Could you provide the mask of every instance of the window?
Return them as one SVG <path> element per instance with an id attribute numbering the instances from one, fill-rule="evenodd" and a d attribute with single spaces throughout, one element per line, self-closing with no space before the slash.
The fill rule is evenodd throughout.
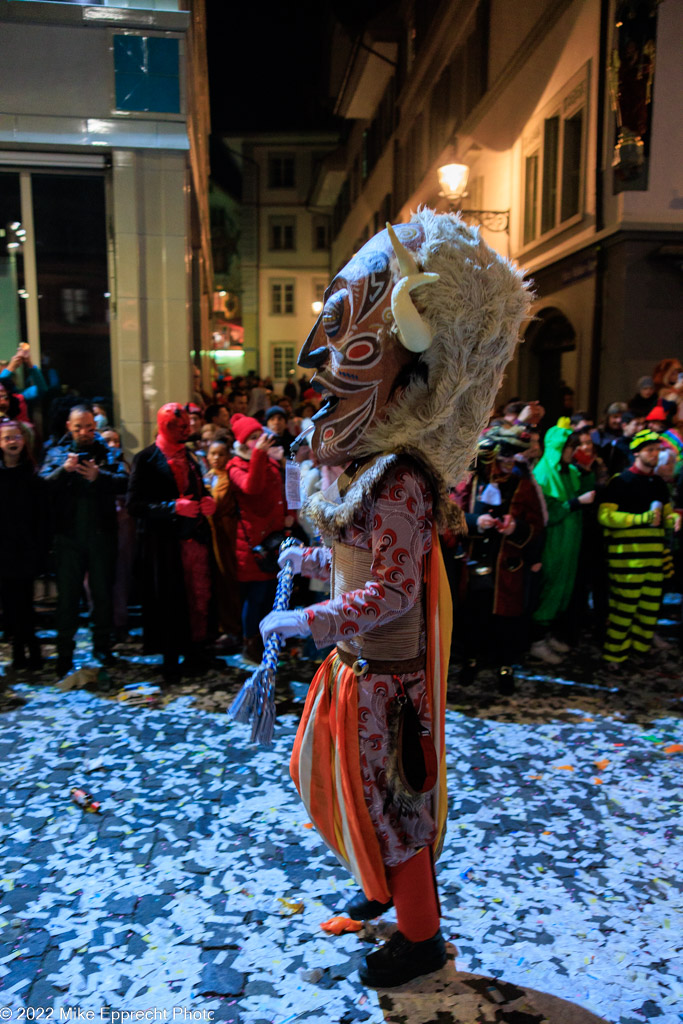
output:
<path id="1" fill-rule="evenodd" d="M 312 283 L 312 301 L 322 303 L 324 299 L 324 295 L 327 285 L 326 279 L 318 278 L 320 279 L 314 279 Z"/>
<path id="2" fill-rule="evenodd" d="M 323 216 L 314 216 L 313 221 L 313 231 L 312 246 L 314 250 L 319 251 L 327 250 L 329 246 L 329 233 L 328 226 L 329 222 L 327 217 Z"/>
<path id="3" fill-rule="evenodd" d="M 581 152 L 583 133 L 583 109 L 580 109 L 574 114 L 564 120 L 564 140 L 561 187 L 562 187 L 561 216 L 562 221 L 566 220 L 579 213 L 580 207 L 581 161 Z"/>
<path id="4" fill-rule="evenodd" d="M 296 222 L 294 217 L 273 216 L 269 218 L 269 249 L 272 251 L 292 251 L 296 249 L 295 230 Z"/>
<path id="5" fill-rule="evenodd" d="M 543 234 L 555 227 L 557 211 L 557 190 L 558 186 L 557 177 L 558 157 L 560 133 L 559 128 L 559 117 L 555 116 L 545 120 L 544 127 L 541 220 L 541 233 Z"/>
<path id="6" fill-rule="evenodd" d="M 523 241 L 525 245 L 532 241 L 537 235 L 537 222 L 536 217 L 538 194 L 538 153 L 525 158 L 524 197 L 524 224 Z"/>
<path id="7" fill-rule="evenodd" d="M 289 188 L 295 188 L 295 156 L 289 155 L 284 155 L 270 156 L 268 162 L 268 185 L 270 189 Z"/>
<path id="8" fill-rule="evenodd" d="M 295 280 L 272 280 L 270 286 L 270 309 L 271 315 L 291 315 L 295 313 Z"/>
<path id="9" fill-rule="evenodd" d="M 126 34 L 116 34 L 113 38 L 116 108 L 123 111 L 174 113 L 180 113 L 180 85 L 179 40 L 175 38 Z"/>
<path id="10" fill-rule="evenodd" d="M 285 379 L 290 370 L 294 369 L 296 364 L 295 358 L 296 346 L 294 342 L 279 342 L 272 345 L 272 377 L 276 380 L 281 380 Z"/>
<path id="11" fill-rule="evenodd" d="M 66 323 L 72 325 L 87 321 L 89 319 L 90 309 L 88 298 L 88 291 L 83 288 L 61 288 L 61 305 L 63 318 Z"/>
<path id="12" fill-rule="evenodd" d="M 585 162 L 584 157 L 586 106 L 588 91 L 588 66 L 586 65 L 568 84 L 529 127 L 523 138 L 523 244 L 527 245 L 569 225 L 582 211 L 582 189 Z"/>

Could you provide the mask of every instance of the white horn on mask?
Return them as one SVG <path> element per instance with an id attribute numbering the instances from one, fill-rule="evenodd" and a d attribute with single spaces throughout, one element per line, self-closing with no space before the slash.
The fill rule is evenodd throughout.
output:
<path id="1" fill-rule="evenodd" d="M 400 342 L 410 351 L 418 353 L 426 350 L 432 344 L 433 336 L 430 326 L 422 317 L 412 301 L 410 293 L 414 288 L 434 282 L 439 279 L 439 275 L 434 273 L 420 272 L 412 255 L 400 242 L 392 226 L 388 222 L 386 226 L 398 262 L 401 278 L 393 287 L 391 298 L 391 306 Z"/>

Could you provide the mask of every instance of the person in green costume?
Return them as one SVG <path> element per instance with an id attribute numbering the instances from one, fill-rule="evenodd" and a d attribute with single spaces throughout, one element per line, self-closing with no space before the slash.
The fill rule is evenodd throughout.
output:
<path id="1" fill-rule="evenodd" d="M 533 615 L 538 637 L 531 647 L 531 655 L 550 664 L 559 664 L 562 655 L 568 652 L 569 646 L 553 634 L 553 628 L 568 606 L 572 595 L 581 543 L 582 524 L 581 507 L 594 501 L 595 489 L 584 490 L 585 480 L 572 460 L 576 446 L 576 438 L 570 441 L 571 429 L 558 425 L 549 429 L 544 440 L 544 455 L 532 471 L 543 493 L 547 505 L 548 519 L 543 557 L 543 580 L 539 605 Z"/>

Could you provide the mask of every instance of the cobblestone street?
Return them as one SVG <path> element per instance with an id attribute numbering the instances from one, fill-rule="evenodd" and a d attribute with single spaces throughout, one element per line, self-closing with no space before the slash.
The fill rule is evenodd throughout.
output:
<path id="1" fill-rule="evenodd" d="M 0 904 L 0 1003 L 20 1020 L 23 1008 L 43 1008 L 43 1020 L 92 1009 L 98 1021 L 122 1012 L 157 1010 L 157 1020 L 210 1019 L 257 1024 L 303 1021 L 484 1022 L 575 1024 L 603 1019 L 615 1024 L 680 1022 L 683 993 L 681 978 L 681 663 L 676 653 L 662 654 L 617 684 L 596 672 L 596 658 L 584 652 L 560 678 L 526 669 L 514 698 L 500 698 L 486 673 L 472 690 L 459 689 L 454 675 L 447 721 L 451 821 L 438 874 L 451 959 L 443 971 L 391 993 L 363 989 L 356 967 L 375 939 L 396 926 L 391 915 L 356 934 L 326 936 L 319 924 L 342 910 L 354 885 L 313 831 L 288 775 L 288 757 L 311 668 L 293 659 L 283 665 L 275 745 L 266 751 L 249 745 L 247 728 L 230 723 L 223 711 L 246 673 L 234 657 L 221 673 L 157 694 L 154 664 L 139 657 L 133 643 L 109 676 L 95 670 L 75 680 L 86 688 L 60 691 L 47 672 L 38 681 L 18 678 L 14 688 L 27 702 L 0 716 L 0 773 L 2 777 Z M 101 805 L 98 813 L 86 813 L 69 799 L 73 785 L 88 790 Z M 125 691 L 123 685 L 149 681 L 151 693 Z M 81 639 L 78 652 L 88 664 L 87 640 Z"/>

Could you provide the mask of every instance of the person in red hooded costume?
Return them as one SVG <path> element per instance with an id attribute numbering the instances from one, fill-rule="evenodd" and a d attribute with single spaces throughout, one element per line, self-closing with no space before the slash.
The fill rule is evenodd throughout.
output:
<path id="1" fill-rule="evenodd" d="M 243 656 L 249 660 L 259 664 L 263 653 L 263 645 L 259 631 L 259 622 L 272 608 L 276 590 L 277 574 L 264 572 L 259 566 L 253 551 L 269 534 L 284 529 L 286 512 L 283 494 L 282 476 L 279 464 L 283 450 L 274 448 L 274 437 L 266 433 L 257 419 L 241 414 L 234 414 L 229 424 L 235 437 L 234 456 L 227 466 L 230 483 L 234 489 L 237 513 L 236 550 L 237 570 L 242 606 Z"/>
<path id="2" fill-rule="evenodd" d="M 130 477 L 127 501 L 128 512 L 138 519 L 142 553 L 142 595 L 144 652 L 163 654 L 163 675 L 169 680 L 199 671 L 204 667 L 203 647 L 207 637 L 207 620 L 211 589 L 210 563 L 211 533 L 207 518 L 215 512 L 216 504 L 203 485 L 200 463 L 186 447 L 190 432 L 190 415 L 180 403 L 167 403 L 157 413 L 158 434 L 155 442 L 135 455 Z"/>

